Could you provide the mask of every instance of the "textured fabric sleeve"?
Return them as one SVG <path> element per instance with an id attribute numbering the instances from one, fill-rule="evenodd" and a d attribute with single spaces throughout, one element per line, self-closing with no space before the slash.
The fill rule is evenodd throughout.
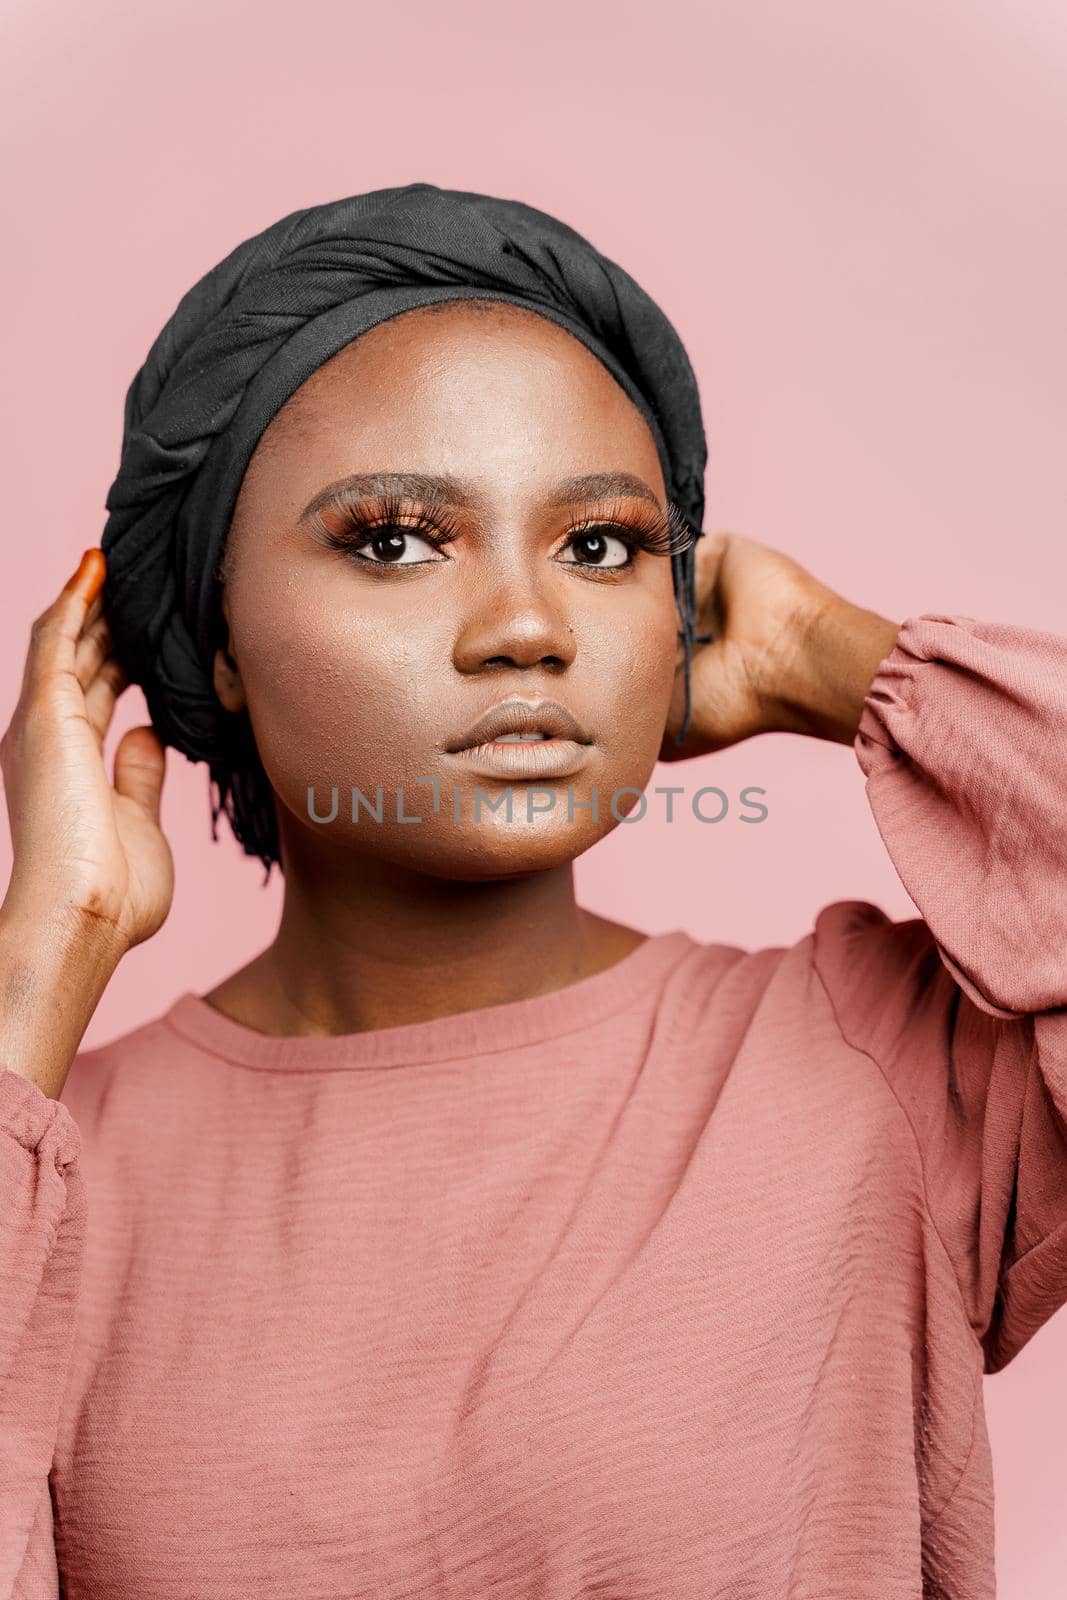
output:
<path id="1" fill-rule="evenodd" d="M 909 1118 L 922 1160 L 928 1210 L 956 1270 L 968 1316 L 983 1347 L 986 1373 L 999 1371 L 1067 1299 L 1067 638 L 966 617 L 929 614 L 906 620 L 871 682 L 854 744 L 878 830 L 920 917 L 897 923 L 866 902 L 837 902 L 816 918 L 812 957 L 846 1039 L 876 1062 Z"/>
<path id="2" fill-rule="evenodd" d="M 79 1167 L 80 1131 L 66 1106 L 47 1097 L 37 1085 L 0 1065 L 0 1600 L 57 1600 L 59 1592 L 49 1480 L 63 1394 L 70 1363 L 85 1236 L 85 1200 Z"/>

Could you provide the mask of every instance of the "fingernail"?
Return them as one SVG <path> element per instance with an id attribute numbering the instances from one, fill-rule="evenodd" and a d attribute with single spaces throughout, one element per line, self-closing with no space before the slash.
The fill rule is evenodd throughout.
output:
<path id="1" fill-rule="evenodd" d="M 101 588 L 106 571 L 106 559 L 100 547 L 92 547 L 84 551 L 76 571 L 63 587 L 67 590 L 79 590 L 90 604 Z"/>

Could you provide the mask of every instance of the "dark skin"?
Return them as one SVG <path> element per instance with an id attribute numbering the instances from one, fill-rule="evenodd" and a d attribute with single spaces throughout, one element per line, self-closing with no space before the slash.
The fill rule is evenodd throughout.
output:
<path id="1" fill-rule="evenodd" d="M 669 739 L 680 723 L 678 625 L 669 560 L 639 549 L 628 568 L 581 565 L 590 549 L 565 542 L 577 514 L 609 515 L 624 529 L 645 506 L 637 494 L 554 507 L 558 485 L 587 474 L 630 473 L 666 508 L 666 491 L 654 441 L 642 417 L 599 362 L 554 323 L 508 309 L 488 315 L 453 305 L 444 314 L 403 316 L 359 339 L 313 376 L 277 419 L 246 476 L 231 538 L 231 568 L 224 599 L 231 640 L 216 662 L 216 689 L 227 708 L 249 707 L 262 757 L 277 796 L 285 875 L 285 903 L 275 943 L 206 996 L 220 1010 L 266 1033 L 345 1032 L 420 1020 L 555 989 L 611 966 L 644 940 L 641 931 L 597 916 L 576 905 L 572 861 L 615 824 L 606 805 L 597 823 L 587 809 L 474 823 L 472 807 L 434 814 L 427 789 L 417 800 L 414 776 L 439 774 L 446 788 L 494 787 L 441 754 L 440 741 L 509 691 L 561 698 L 595 736 L 586 762 L 569 780 L 578 801 L 648 784 L 657 759 L 698 755 L 768 726 L 768 715 L 790 726 L 790 705 L 770 706 L 760 684 L 760 661 L 786 621 L 792 633 L 822 600 L 789 560 L 721 539 L 704 541 L 701 570 L 705 593 L 729 592 L 735 628 L 696 662 L 692 688 L 701 711 L 681 753 Z M 470 487 L 472 503 L 459 511 L 461 535 L 442 552 L 405 540 L 406 566 L 361 568 L 310 534 L 298 514 L 317 493 L 351 473 L 450 473 Z M 306 783 L 329 785 L 404 788 L 423 823 L 354 826 L 342 815 L 327 829 L 308 822 Z M 897 629 L 883 620 L 857 665 L 869 677 Z M 301 596 L 301 623 L 294 624 L 292 594 Z"/>
<path id="2" fill-rule="evenodd" d="M 627 536 L 666 525 L 667 496 L 655 445 L 643 418 L 596 358 L 555 324 L 517 307 L 459 302 L 394 318 L 349 345 L 301 386 L 267 429 L 246 472 L 229 537 L 223 603 L 230 638 L 214 659 L 215 689 L 227 710 L 247 709 L 276 799 L 285 881 L 283 912 L 273 944 L 204 997 L 221 1012 L 265 1034 L 341 1034 L 400 1025 L 550 992 L 617 964 L 646 936 L 576 905 L 572 861 L 616 825 L 608 797 L 648 786 L 656 762 L 693 759 L 768 730 L 852 742 L 871 677 L 892 648 L 899 624 L 845 600 L 784 554 L 734 533 L 708 534 L 697 543 L 700 629 L 715 635 L 693 658 L 691 732 L 678 749 L 684 690 L 670 560 Z M 57 1095 L 73 1049 L 118 959 L 162 925 L 173 893 L 173 863 L 158 821 L 165 752 L 151 727 L 130 729 L 116 750 L 113 784 L 103 770 L 102 742 L 125 681 L 101 607 L 102 555 L 96 550 L 35 625 L 20 703 L 1 747 L 16 861 L 0 919 L 8 1061 Z M 562 701 L 587 732 L 575 770 L 558 779 L 488 778 L 446 746 L 509 693 Z M 374 518 L 384 503 L 364 485 L 310 515 L 305 508 L 354 474 L 447 476 L 449 504 L 405 492 L 390 542 L 345 530 L 346 506 Z M 348 818 L 350 787 L 386 795 L 382 825 Z M 516 812 L 472 814 L 474 790 L 512 789 Z M 50 1055 L 39 1020 L 57 986 L 67 996 Z M 322 807 L 337 784 L 343 804 L 327 826 L 308 817 L 308 785 Z M 560 803 L 527 819 L 519 800 L 531 788 L 555 790 Z M 445 513 L 454 537 L 438 547 L 413 522 Z M 438 777 L 446 800 L 438 813 L 418 777 Z M 395 791 L 404 788 L 403 814 L 423 817 L 417 826 L 396 821 Z M 599 791 L 599 818 L 582 804 Z"/>
<path id="3" fill-rule="evenodd" d="M 584 475 L 628 471 L 665 507 L 665 488 L 654 444 L 643 419 L 593 356 L 543 318 L 505 313 L 489 317 L 464 311 L 406 316 L 374 329 L 317 372 L 279 416 L 246 475 L 231 534 L 231 567 L 223 598 L 231 639 L 216 663 L 216 688 L 229 710 L 248 705 L 262 758 L 277 797 L 286 891 L 280 927 L 273 945 L 207 997 L 222 1010 L 266 1032 L 352 1031 L 432 1017 L 560 987 L 611 965 L 642 941 L 641 932 L 585 912 L 575 901 L 572 862 L 615 824 L 605 804 L 598 822 L 583 808 L 594 785 L 604 794 L 649 781 L 659 751 L 673 687 L 676 620 L 669 560 L 640 552 L 631 569 L 581 567 L 565 537 L 579 514 L 608 511 L 631 522 L 647 504 L 636 494 L 558 507 L 551 503 L 561 484 Z M 522 811 L 473 818 L 473 790 L 500 788 L 439 748 L 511 690 L 562 700 L 594 736 L 585 763 L 569 780 L 577 801 L 571 822 L 563 805 L 528 824 Z M 449 508 L 463 532 L 441 552 L 409 539 L 404 565 L 361 567 L 300 523 L 300 512 L 321 490 L 350 474 L 388 471 L 451 474 L 469 486 L 471 505 Z M 404 791 L 421 824 L 401 825 L 387 806 L 383 825 L 310 824 L 306 812 L 307 783 Z M 438 814 L 414 778 L 434 775 L 463 795 L 459 824 L 448 804 Z"/>

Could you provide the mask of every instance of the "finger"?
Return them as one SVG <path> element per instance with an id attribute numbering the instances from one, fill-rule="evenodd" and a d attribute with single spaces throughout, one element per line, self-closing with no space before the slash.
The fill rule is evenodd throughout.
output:
<path id="1" fill-rule="evenodd" d="M 83 625 L 83 631 L 93 625 L 99 616 L 103 615 L 103 591 L 101 586 L 87 611 Z"/>
<path id="2" fill-rule="evenodd" d="M 62 593 L 72 591 L 83 597 L 87 610 L 101 593 L 107 566 L 106 558 L 100 547 L 90 547 L 84 551 L 77 567 L 65 585 Z"/>
<path id="3" fill-rule="evenodd" d="M 75 652 L 75 672 L 82 690 L 88 688 L 102 664 L 112 652 L 113 644 L 110 628 L 106 616 L 98 614 L 95 620 L 86 626 L 77 642 Z"/>
<path id="4" fill-rule="evenodd" d="M 141 725 L 126 731 L 116 750 L 114 764 L 114 785 L 116 792 L 133 800 L 143 807 L 158 826 L 160 819 L 160 796 L 166 768 L 165 752 L 162 742 L 151 725 Z"/>
<path id="5" fill-rule="evenodd" d="M 115 652 L 114 640 L 109 622 L 105 615 L 100 614 L 92 624 L 83 631 L 76 643 L 75 652 L 75 670 L 82 688 L 87 688 L 106 659 Z"/>
<path id="6" fill-rule="evenodd" d="M 705 536 L 698 544 L 694 578 L 698 615 L 701 625 L 698 631 L 721 632 L 721 596 L 719 592 L 723 564 L 729 539 L 728 535 L 720 533 Z"/>
<path id="7" fill-rule="evenodd" d="M 726 532 L 705 533 L 697 543 L 695 557 L 695 574 L 698 596 L 716 582 L 718 574 L 730 537 L 727 533 Z"/>
<path id="8" fill-rule="evenodd" d="M 116 656 L 110 655 L 101 664 L 94 678 L 85 691 L 85 708 L 88 721 L 98 739 L 102 742 L 110 725 L 116 703 L 130 681 L 125 669 Z"/>
<path id="9" fill-rule="evenodd" d="M 107 564 L 101 550 L 94 547 L 84 552 L 81 562 L 54 602 L 33 621 L 24 669 L 21 696 L 27 698 L 34 696 L 50 676 L 58 672 L 74 673 L 76 643 L 83 629 L 88 611 L 101 589 Z"/>

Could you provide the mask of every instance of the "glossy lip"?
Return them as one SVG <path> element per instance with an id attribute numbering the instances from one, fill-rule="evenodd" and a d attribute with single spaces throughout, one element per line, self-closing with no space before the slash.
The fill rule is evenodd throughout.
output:
<path id="1" fill-rule="evenodd" d="M 538 732 L 546 736 L 546 741 L 558 739 L 580 745 L 588 745 L 593 741 L 570 711 L 558 702 L 548 699 L 532 701 L 512 697 L 492 707 L 458 739 L 444 746 L 447 752 L 456 753 L 489 745 L 502 734 Z"/>

